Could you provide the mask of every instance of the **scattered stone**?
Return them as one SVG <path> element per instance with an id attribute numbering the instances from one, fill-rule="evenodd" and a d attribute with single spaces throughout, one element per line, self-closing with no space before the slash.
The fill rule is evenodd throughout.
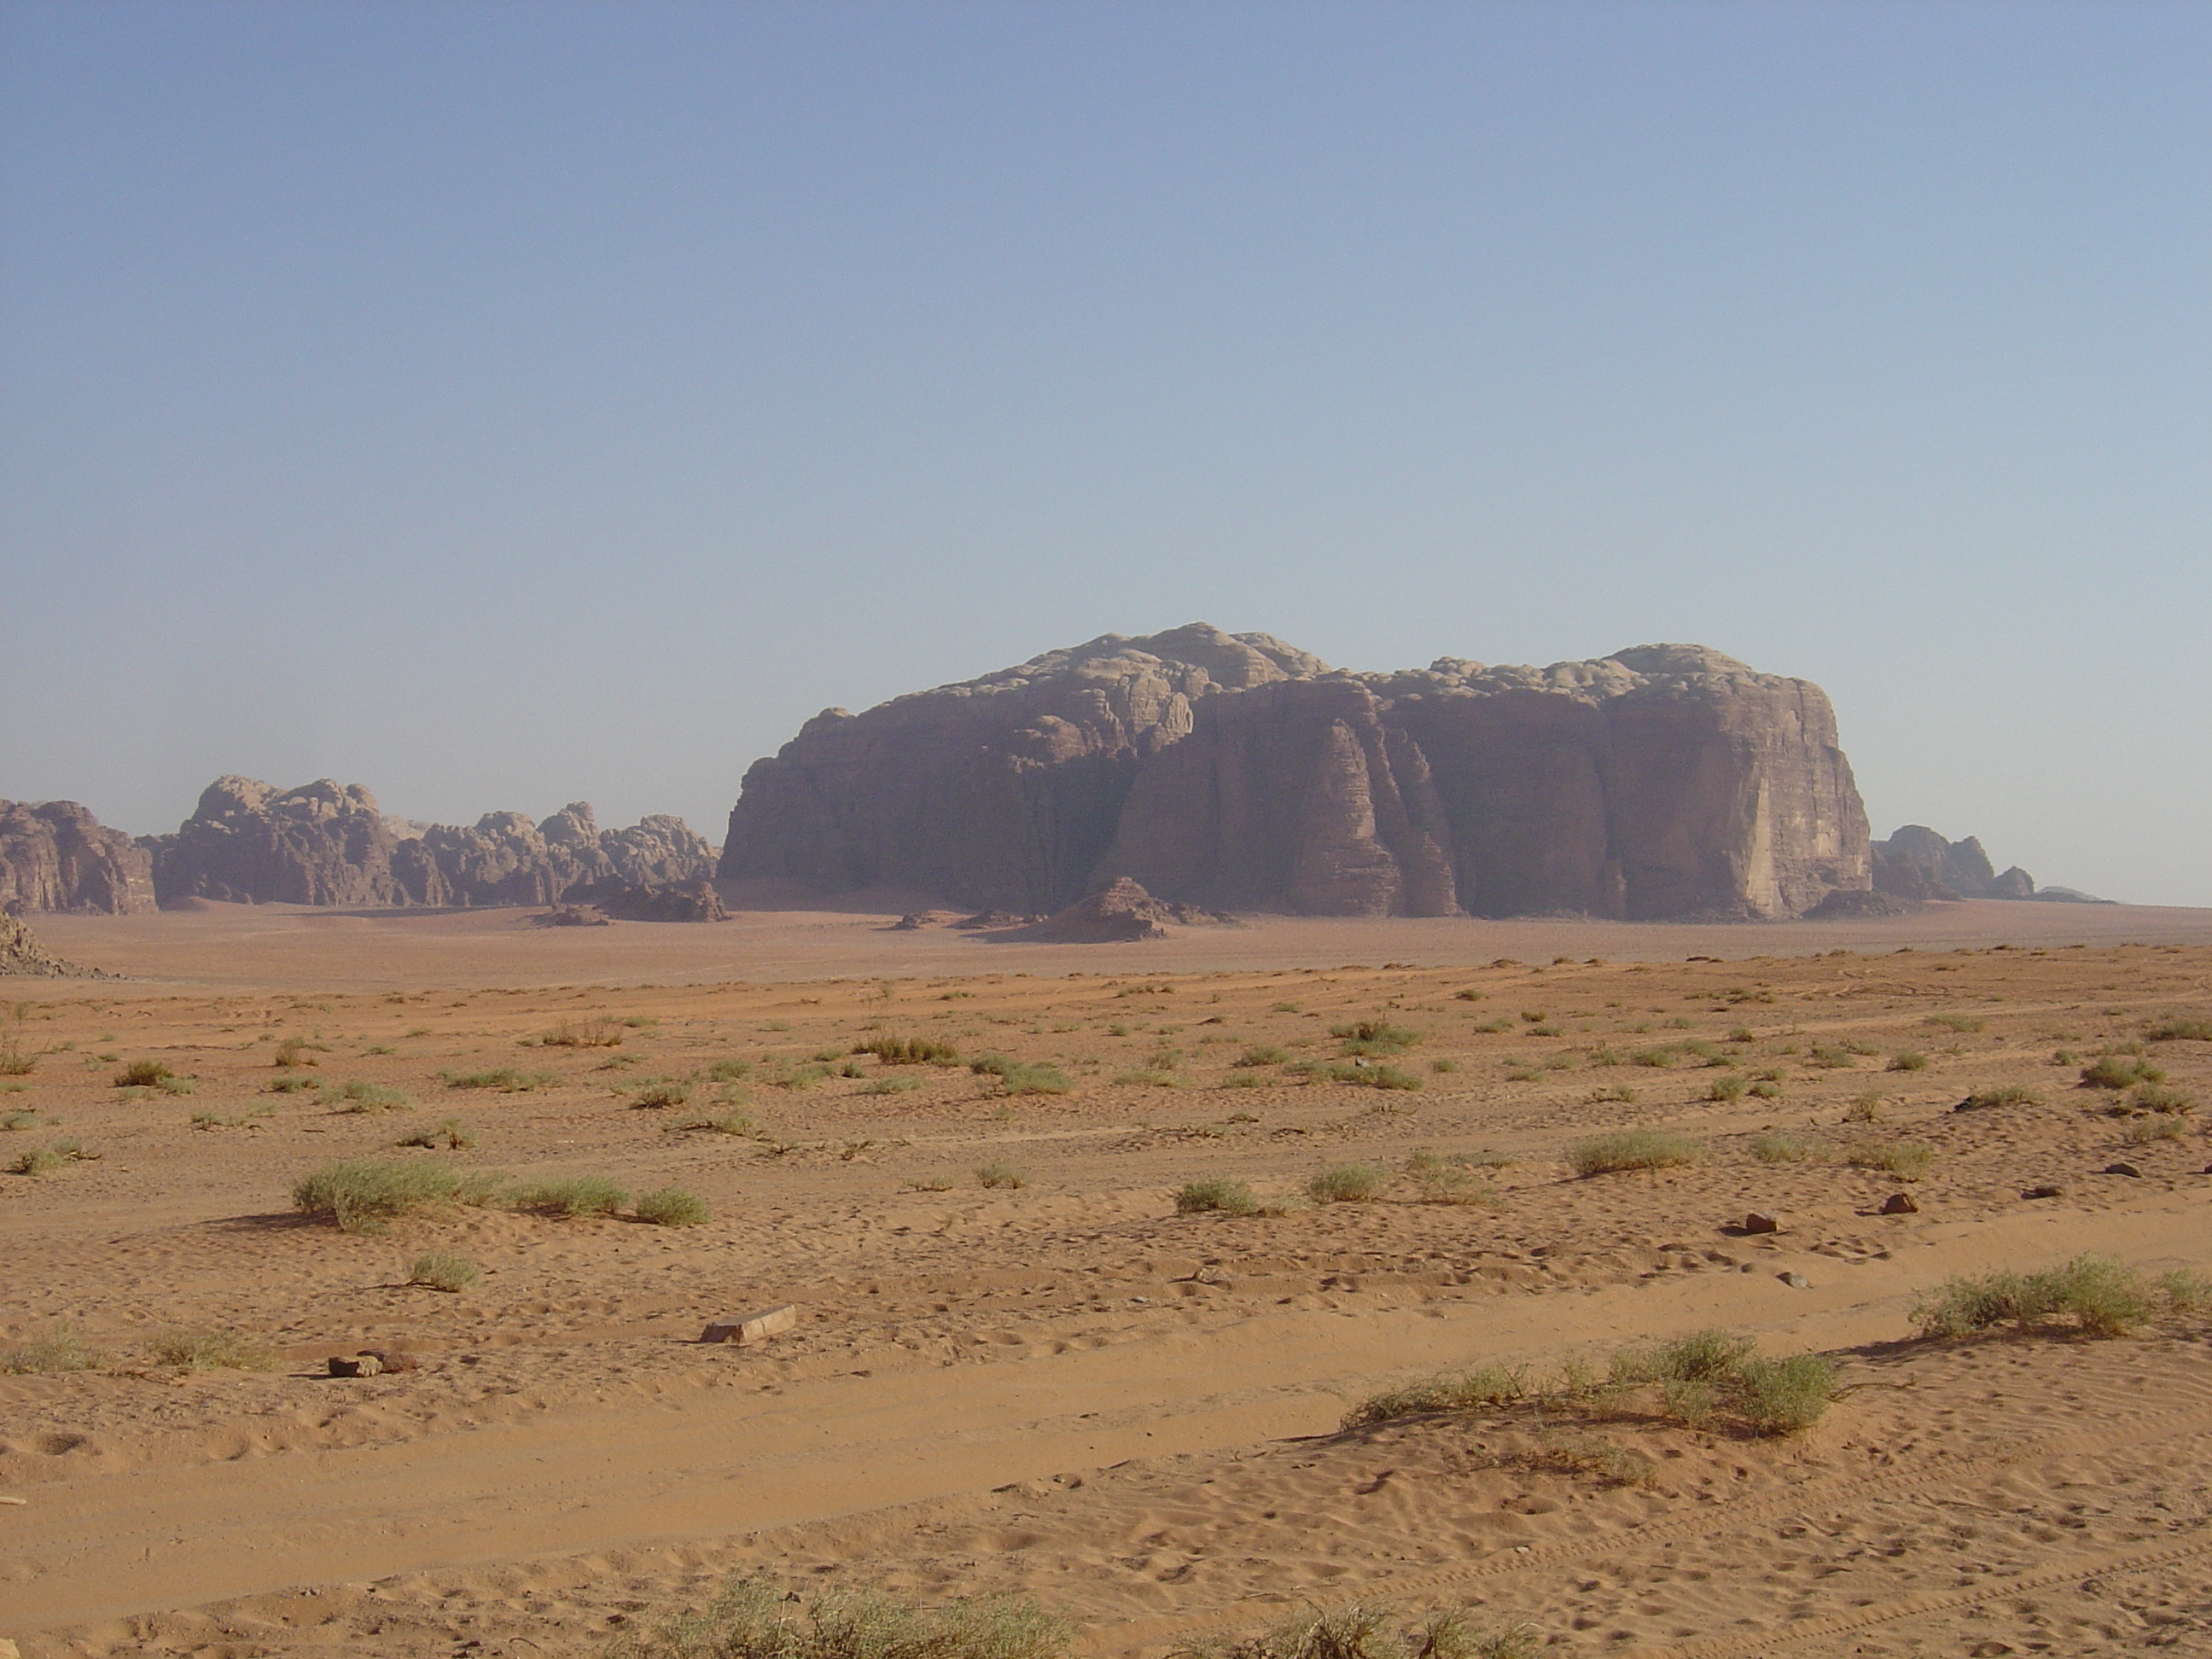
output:
<path id="1" fill-rule="evenodd" d="M 388 1348 L 361 1351 L 359 1358 L 375 1359 L 384 1373 L 402 1373 L 416 1371 L 421 1369 L 419 1358 L 416 1354 L 404 1350 Z"/>
<path id="2" fill-rule="evenodd" d="M 1782 1283 L 1791 1288 L 1802 1289 L 1810 1288 L 1810 1281 L 1802 1274 L 1795 1272 L 1789 1272 L 1779 1275 Z"/>
<path id="3" fill-rule="evenodd" d="M 381 1360 L 375 1354 L 363 1353 L 354 1357 L 331 1356 L 327 1362 L 328 1374 L 334 1377 L 369 1377 L 381 1374 L 383 1368 Z"/>
<path id="4" fill-rule="evenodd" d="M 2141 1178 L 2142 1171 L 2134 1164 L 2124 1162 L 2116 1162 L 2105 1167 L 2100 1172 L 2105 1175 L 2137 1178 Z"/>
<path id="5" fill-rule="evenodd" d="M 708 1323 L 699 1340 L 703 1343 L 731 1343 L 742 1346 L 760 1342 L 795 1328 L 797 1310 L 791 1304 L 775 1308 L 748 1315 L 733 1321 Z"/>
<path id="6" fill-rule="evenodd" d="M 2064 1195 L 2064 1188 L 2055 1185 L 2039 1185 L 2023 1189 L 2021 1194 L 2022 1199 L 2035 1200 L 2061 1197 Z"/>
<path id="7" fill-rule="evenodd" d="M 1772 1234 L 1781 1231 L 1781 1223 L 1775 1217 L 1754 1212 L 1747 1213 L 1742 1224 L 1741 1230 L 1744 1233 L 1753 1235 Z"/>
<path id="8" fill-rule="evenodd" d="M 1918 1212 L 1918 1206 L 1908 1194 L 1898 1193 L 1887 1199 L 1880 1207 L 1879 1213 L 1888 1215 L 1911 1214 Z"/>

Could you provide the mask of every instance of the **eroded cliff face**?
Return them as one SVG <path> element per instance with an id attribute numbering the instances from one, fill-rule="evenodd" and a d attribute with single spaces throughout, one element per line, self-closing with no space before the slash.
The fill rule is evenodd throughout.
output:
<path id="1" fill-rule="evenodd" d="M 0 801 L 0 913 L 12 915 L 73 911 L 123 915 L 151 910 L 155 903 L 151 858 L 128 834 L 100 825 L 92 813 L 72 800 L 34 804 Z"/>
<path id="2" fill-rule="evenodd" d="M 879 884 L 918 886 L 973 904 L 1038 911 L 1121 876 L 1174 901 L 1332 915 L 1791 915 L 1869 881 L 1867 825 L 1825 695 L 1808 682 L 1763 674 L 1699 646 L 1640 647 L 1591 662 L 1496 669 L 1456 658 L 1398 674 L 1346 674 L 1264 635 L 1232 636 L 1195 624 L 1150 638 L 1106 637 L 976 681 L 901 698 L 859 716 L 830 710 L 747 775 L 722 860 L 724 876 L 790 875 L 831 890 Z"/>
<path id="3" fill-rule="evenodd" d="M 536 905 L 556 903 L 571 888 L 695 883 L 712 874 L 715 850 L 677 818 L 656 815 L 625 830 L 601 831 L 588 803 L 573 803 L 540 823 L 515 812 L 490 812 L 469 827 L 430 825 L 403 836 L 366 789 L 325 780 L 282 793 L 258 781 L 228 775 L 204 792 L 195 812 L 173 836 L 152 838 L 155 888 L 162 902 L 182 898 L 363 907 Z"/>

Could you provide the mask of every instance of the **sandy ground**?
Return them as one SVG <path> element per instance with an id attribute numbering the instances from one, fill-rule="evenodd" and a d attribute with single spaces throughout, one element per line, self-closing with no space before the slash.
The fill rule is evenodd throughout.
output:
<path id="1" fill-rule="evenodd" d="M 757 910 L 724 926 L 531 930 L 516 913 L 388 919 L 234 907 L 140 919 L 50 918 L 54 948 L 131 980 L 27 982 L 0 1036 L 35 1064 L 0 1078 L 0 1164 L 68 1139 L 88 1155 L 0 1181 L 0 1348 L 70 1328 L 102 1356 L 94 1370 L 1 1376 L 0 1509 L 0 1631 L 28 1655 L 583 1655 L 739 1572 L 884 1585 L 919 1599 L 1018 1591 L 1079 1621 L 1084 1654 L 1146 1656 L 1357 1596 L 1530 1626 L 1552 1652 L 1724 1656 L 2212 1653 L 2212 1321 L 2168 1317 L 2124 1340 L 1910 1340 L 1912 1296 L 1954 1274 L 2100 1251 L 2145 1268 L 2212 1267 L 2212 1154 L 2200 1113 L 2114 1115 L 2124 1096 L 2077 1085 L 2091 1056 L 2136 1046 L 2187 1095 L 2212 1083 L 2212 1042 L 2143 1040 L 2160 1018 L 2212 1016 L 2212 913 L 1982 903 L 1881 924 L 1698 928 L 1544 923 L 1261 921 L 1133 947 L 1012 947 L 940 930 L 889 934 L 882 911 Z M 1339 1430 L 1346 1408 L 1389 1383 L 1492 1359 L 1543 1366 L 1712 1325 L 1838 1356 L 1850 1390 L 1807 1435 L 1753 1440 L 1628 1406 L 1592 1422 L 1510 1412 Z M 368 1156 L 696 1194 L 712 1217 L 694 1228 L 449 1205 L 352 1234 L 290 1209 L 292 1183 L 331 1160 Z M 1624 1124 L 1664 1127 L 1703 1143 L 1694 1167 L 1576 1179 L 1564 1160 L 1576 1141 Z M 1013 1095 L 966 1066 L 887 1066 L 854 1045 L 891 1036 L 1060 1066 L 1073 1092 Z M 1293 1063 L 1343 1059 L 1334 1028 L 1365 1018 L 1419 1034 L 1396 1061 L 1419 1089 L 1301 1080 Z M 268 1349 L 267 1370 L 158 1364 L 152 1339 L 171 1329 L 235 1332 Z M 1176 1189 L 1209 1176 L 1247 1181 L 1279 1214 L 1176 1214 Z M 798 1328 L 757 1348 L 699 1345 L 705 1322 L 789 1302 Z M 1619 1486 L 1553 1455 L 1567 1431 L 1650 1459 L 1655 1479 Z M 1439 1203 L 1408 1165 L 1422 1151 L 1471 1158 L 1481 1203 Z M 1305 1202 L 1307 1178 L 1349 1162 L 1386 1172 L 1373 1202 Z M 422 1369 L 363 1380 L 321 1376 L 327 1355 L 398 1343 Z M 428 1250 L 480 1263 L 481 1281 L 452 1295 L 404 1282 Z M 132 1061 L 166 1065 L 191 1092 L 116 1086 Z M 1903 1143 L 1929 1149 L 1915 1181 L 1865 1165 Z M 1955 1113 L 1962 1096 L 2010 1083 L 2034 1099 Z M 1810 1156 L 1770 1162 L 1753 1144 L 1785 1132 Z M 1782 1232 L 1746 1236 L 1749 1209 L 1778 1214 Z"/>

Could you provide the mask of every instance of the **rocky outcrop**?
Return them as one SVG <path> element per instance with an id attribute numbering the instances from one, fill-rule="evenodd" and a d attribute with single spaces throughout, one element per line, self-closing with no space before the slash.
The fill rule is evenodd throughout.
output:
<path id="1" fill-rule="evenodd" d="M 1914 901 L 1953 901 L 1967 898 L 2033 899 L 2039 896 L 2036 884 L 2026 871 L 2014 865 L 1999 874 L 1978 838 L 1971 836 L 1954 843 L 1925 825 L 1905 825 L 1886 840 L 1870 842 L 1873 884 L 1877 891 Z"/>
<path id="2" fill-rule="evenodd" d="M 857 716 L 833 708 L 747 774 L 722 857 L 724 877 L 792 876 L 830 890 L 881 884 L 926 889 L 976 905 L 1026 913 L 1056 908 L 1122 876 L 1171 901 L 1333 915 L 1579 914 L 1618 917 L 1793 915 L 1869 881 L 1866 823 L 1825 695 L 1808 682 L 1763 674 L 1699 646 L 1651 646 L 1539 670 L 1443 659 L 1423 672 L 1348 674 L 1264 635 L 1231 635 L 1194 624 L 1146 638 L 1109 635 L 974 681 L 900 698 Z"/>
<path id="3" fill-rule="evenodd" d="M 729 915 L 712 882 L 702 879 L 690 883 L 651 884 L 633 885 L 612 883 L 573 889 L 568 898 L 586 902 L 608 916 L 630 921 L 678 922 L 714 922 L 729 920 Z"/>
<path id="4" fill-rule="evenodd" d="M 231 775 L 212 784 L 175 836 L 150 838 L 155 890 L 164 904 L 198 899 L 363 907 L 552 905 L 577 887 L 653 887 L 696 883 L 712 874 L 715 850 L 677 818 L 654 815 L 626 830 L 601 831 L 588 803 L 573 803 L 539 823 L 518 812 L 489 812 L 471 827 L 420 825 L 384 818 L 367 789 L 325 780 L 283 793 L 257 781 Z M 397 835 L 394 825 L 420 833 Z"/>
<path id="5" fill-rule="evenodd" d="M 0 913 L 15 915 L 56 912 L 127 914 L 152 910 L 155 903 L 151 857 L 127 834 L 101 826 L 91 813 L 73 800 L 33 804 L 0 801 Z"/>
<path id="6" fill-rule="evenodd" d="M 43 945 L 21 919 L 0 912 L 0 976 L 104 978 L 110 976 L 100 970 L 83 968 L 57 957 Z"/>
<path id="7" fill-rule="evenodd" d="M 1139 883 L 1121 877 L 1099 891 L 1021 931 L 1021 939 L 1042 942 L 1090 943 L 1130 941 L 1168 937 L 1168 923 L 1224 922 L 1232 919 L 1222 914 L 1157 899 Z"/>

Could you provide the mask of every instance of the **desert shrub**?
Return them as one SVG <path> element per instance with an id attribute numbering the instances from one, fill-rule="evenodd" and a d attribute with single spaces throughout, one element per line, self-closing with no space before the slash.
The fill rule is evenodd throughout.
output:
<path id="1" fill-rule="evenodd" d="M 969 1064 L 972 1073 L 996 1078 L 1003 1092 L 1016 1094 L 1065 1094 L 1072 1092 L 1074 1086 L 1057 1066 L 1046 1062 L 1026 1062 L 993 1054 L 979 1058 Z M 1163 1086 L 1181 1086 L 1174 1079 L 1168 1079 Z"/>
<path id="2" fill-rule="evenodd" d="M 1171 1089 L 1178 1089 L 1184 1086 L 1182 1079 L 1170 1073 L 1155 1069 L 1139 1069 L 1115 1073 L 1112 1080 L 1117 1085 Z"/>
<path id="3" fill-rule="evenodd" d="M 524 1092 L 556 1085 L 557 1079 L 547 1073 L 526 1073 L 513 1068 L 496 1068 L 472 1073 L 441 1073 L 441 1078 L 450 1088 L 496 1091 L 501 1092 Z"/>
<path id="4" fill-rule="evenodd" d="M 629 1103 L 633 1109 L 656 1109 L 685 1105 L 691 1098 L 691 1091 L 689 1085 L 678 1082 L 665 1080 L 647 1085 L 630 1098 Z"/>
<path id="5" fill-rule="evenodd" d="M 747 1138 L 757 1136 L 762 1131 L 757 1121 L 742 1111 L 732 1111 L 720 1116 L 694 1119 L 674 1127 L 679 1131 L 699 1131 Z"/>
<path id="6" fill-rule="evenodd" d="M 750 1077 L 755 1070 L 751 1062 L 744 1059 L 728 1058 L 716 1062 L 706 1068 L 704 1075 L 708 1080 L 720 1083 L 734 1083 Z"/>
<path id="7" fill-rule="evenodd" d="M 1856 1058 L 1847 1048 L 1835 1045 L 1815 1044 L 1807 1055 L 1807 1065 L 1823 1069 L 1838 1069 L 1850 1067 L 1856 1064 Z"/>
<path id="8" fill-rule="evenodd" d="M 1224 1089 L 1245 1090 L 1268 1087 L 1267 1080 L 1253 1073 L 1240 1071 L 1231 1073 L 1224 1078 L 1218 1086 Z"/>
<path id="9" fill-rule="evenodd" d="M 1258 1213 L 1261 1206 L 1247 1183 L 1229 1178 L 1210 1177 L 1186 1183 L 1176 1194 L 1175 1204 L 1177 1214 L 1216 1212 L 1236 1216 L 1249 1216 Z"/>
<path id="10" fill-rule="evenodd" d="M 919 1091 L 922 1085 L 920 1079 L 903 1076 L 878 1078 L 856 1092 L 866 1095 L 877 1096 L 892 1095 Z"/>
<path id="11" fill-rule="evenodd" d="M 1570 1151 L 1568 1161 L 1577 1175 L 1585 1178 L 1605 1173 L 1684 1166 L 1696 1164 L 1703 1158 L 1703 1144 L 1687 1137 L 1649 1128 L 1637 1128 L 1610 1133 L 1577 1144 Z"/>
<path id="12" fill-rule="evenodd" d="M 1754 1136 L 1750 1149 L 1755 1159 L 1765 1163 L 1789 1163 L 1811 1160 L 1822 1156 L 1825 1148 L 1804 1137 L 1785 1133 L 1769 1133 Z"/>
<path id="13" fill-rule="evenodd" d="M 1758 1435 L 1799 1432 L 1817 1422 L 1834 1399 L 1837 1385 L 1833 1364 L 1820 1354 L 1802 1353 L 1778 1358 L 1750 1358 L 1738 1365 L 1728 1407 Z"/>
<path id="14" fill-rule="evenodd" d="M 404 1109 L 414 1103 L 413 1097 L 399 1090 L 354 1079 L 327 1096 L 336 1112 L 355 1114 L 375 1114 Z"/>
<path id="15" fill-rule="evenodd" d="M 872 1054 L 885 1065 L 907 1065 L 927 1064 L 949 1066 L 958 1063 L 959 1054 L 953 1045 L 924 1036 L 877 1037 L 856 1046 L 853 1053 Z"/>
<path id="16" fill-rule="evenodd" d="M 1756 1355 L 1750 1338 L 1709 1328 L 1613 1357 L 1610 1379 L 1616 1387 L 1656 1386 L 1667 1415 L 1691 1424 L 1719 1415 L 1732 1418 L 1755 1434 L 1796 1433 L 1818 1421 L 1835 1396 L 1834 1365 L 1822 1355 L 1805 1353 L 1773 1359 Z"/>
<path id="17" fill-rule="evenodd" d="M 378 1231 L 387 1220 L 441 1201 L 467 1201 L 463 1194 L 465 1176 L 460 1172 L 434 1160 L 396 1161 L 357 1158 L 330 1164 L 301 1178 L 292 1188 L 293 1206 L 303 1213 L 327 1215 L 343 1231 L 359 1232 Z"/>
<path id="18" fill-rule="evenodd" d="M 1330 1036 L 1342 1042 L 1345 1054 L 1360 1055 L 1398 1054 L 1420 1042 L 1420 1032 L 1379 1020 L 1364 1020 L 1330 1028 Z"/>
<path id="19" fill-rule="evenodd" d="M 2171 1311 L 2184 1314 L 2201 1312 L 2212 1306 L 2212 1279 L 2192 1270 L 2176 1268 L 2161 1275 L 2157 1287 Z"/>
<path id="20" fill-rule="evenodd" d="M 138 1060 L 129 1063 L 118 1072 L 112 1080 L 114 1087 L 162 1087 L 176 1075 L 167 1065 L 153 1060 Z"/>
<path id="21" fill-rule="evenodd" d="M 279 1042 L 272 1052 L 271 1065 L 279 1069 L 319 1066 L 320 1061 L 314 1057 L 314 1050 L 322 1046 L 311 1044 L 302 1038 L 292 1037 Z"/>
<path id="22" fill-rule="evenodd" d="M 622 1044 L 626 1036 L 624 1023 L 608 1017 L 595 1017 L 580 1019 L 563 1019 L 539 1037 L 541 1047 L 612 1048 Z"/>
<path id="23" fill-rule="evenodd" d="M 2033 1106 L 2041 1104 L 2041 1097 L 2033 1089 L 2020 1085 L 2007 1085 L 1990 1089 L 1973 1091 L 1958 1103 L 1954 1111 L 1967 1111 L 2017 1106 Z"/>
<path id="24" fill-rule="evenodd" d="M 2100 1055 L 2079 1073 L 2081 1086 L 2114 1090 L 2129 1089 L 2142 1083 L 2162 1083 L 2166 1076 L 2163 1069 L 2127 1054 L 2117 1053 Z"/>
<path id="25" fill-rule="evenodd" d="M 1454 993 L 1455 1000 L 1472 1002 L 1485 1000 L 1486 994 L 1480 990 L 1470 988 L 1462 989 Z"/>
<path id="26" fill-rule="evenodd" d="M 1869 1092 L 1855 1097 L 1843 1115 L 1843 1121 L 1849 1123 L 1879 1124 L 1886 1121 L 1881 1097 L 1877 1093 Z"/>
<path id="27" fill-rule="evenodd" d="M 1745 1079 L 1739 1076 L 1731 1075 L 1717 1079 L 1708 1084 L 1703 1097 L 1708 1101 L 1722 1103 L 1733 1101 L 1741 1097 L 1746 1088 Z"/>
<path id="28" fill-rule="evenodd" d="M 595 1175 L 550 1178 L 528 1185 L 514 1196 L 514 1206 L 568 1218 L 611 1215 L 620 1209 L 629 1196 L 626 1189 L 607 1178 Z"/>
<path id="29" fill-rule="evenodd" d="M 0 1036 L 0 1075 L 9 1076 L 27 1075 L 35 1069 L 39 1055 L 20 1047 L 12 1035 Z"/>
<path id="30" fill-rule="evenodd" d="M 1905 1050 L 1894 1054 L 1888 1062 L 1886 1069 L 1897 1072 L 1915 1072 L 1925 1069 L 1929 1063 L 1926 1054 L 1916 1051 Z"/>
<path id="31" fill-rule="evenodd" d="M 58 1324 L 44 1335 L 0 1349 L 0 1375 L 60 1374 L 97 1369 L 106 1363 L 106 1356 L 89 1346 L 71 1325 Z"/>
<path id="32" fill-rule="evenodd" d="M 1444 1164 L 1416 1173 L 1419 1186 L 1419 1201 L 1429 1204 L 1472 1206 L 1502 1210 L 1504 1200 L 1495 1187 L 1481 1180 L 1474 1170 L 1462 1164 Z"/>
<path id="33" fill-rule="evenodd" d="M 8 1173 L 36 1178 L 63 1166 L 70 1158 L 56 1146 L 51 1146 L 27 1150 L 16 1155 L 7 1165 Z"/>
<path id="34" fill-rule="evenodd" d="M 1618 1486 L 1643 1486 L 1656 1484 L 1660 1470 L 1658 1463 L 1648 1455 L 1600 1437 L 1548 1431 L 1539 1433 L 1536 1447 L 1524 1458 L 1530 1467 L 1571 1474 L 1592 1474 Z"/>
<path id="35" fill-rule="evenodd" d="M 689 1192 L 671 1185 L 643 1194 L 637 1200 L 633 1211 L 639 1220 L 653 1224 L 673 1227 L 699 1226 L 710 1219 L 710 1212 L 705 1202 Z"/>
<path id="36" fill-rule="evenodd" d="M 1302 1063 L 1293 1069 L 1298 1075 L 1309 1080 L 1391 1090 L 1419 1090 L 1422 1086 L 1419 1078 L 1397 1066 L 1387 1064 L 1312 1061 Z"/>
<path id="37" fill-rule="evenodd" d="M 434 1127 L 416 1128 L 393 1143 L 397 1147 L 458 1150 L 476 1146 L 476 1136 L 459 1119 L 448 1117 Z"/>
<path id="38" fill-rule="evenodd" d="M 2070 1328 L 2101 1339 L 2123 1335 L 2149 1316 L 2152 1295 L 2138 1273 L 2118 1262 L 2086 1253 L 2055 1267 L 2026 1273 L 2003 1269 L 1978 1277 L 1955 1277 L 1916 1299 L 1910 1315 L 1925 1337 L 1960 1338 L 2008 1325 L 2026 1333 L 2062 1320 L 2070 1322 Z"/>
<path id="39" fill-rule="evenodd" d="M 1235 1067 L 1244 1068 L 1280 1065 L 1289 1061 L 1290 1054 L 1282 1048 L 1263 1044 L 1253 1044 L 1246 1047 L 1232 1063 Z"/>
<path id="40" fill-rule="evenodd" d="M 1632 1064 L 1650 1068 L 1670 1068 L 1680 1055 L 1681 1050 L 1672 1045 L 1642 1050 L 1631 1056 Z"/>
<path id="41" fill-rule="evenodd" d="M 1012 1189 L 1024 1188 L 1027 1183 L 1026 1176 L 1017 1168 L 1002 1161 L 994 1161 L 977 1167 L 973 1173 L 979 1185 L 986 1189 Z"/>
<path id="42" fill-rule="evenodd" d="M 1258 1633 L 1237 1638 L 1210 1638 L 1170 1654 L 1168 1659 L 1534 1659 L 1540 1647 L 1533 1628 L 1523 1626 L 1500 1631 L 1477 1628 L 1458 1609 L 1431 1613 L 1409 1625 L 1401 1614 L 1387 1605 L 1358 1602 L 1332 1608 L 1310 1607 Z"/>
<path id="43" fill-rule="evenodd" d="M 162 1332 L 147 1341 L 146 1349 L 154 1363 L 198 1371 L 222 1369 L 262 1370 L 273 1368 L 278 1358 L 267 1346 L 239 1333 L 217 1329 L 197 1330 L 179 1328 Z"/>
<path id="44" fill-rule="evenodd" d="M 2183 1139 L 2185 1127 L 2178 1118 L 2170 1116 L 2149 1116 L 2130 1124 L 2124 1137 L 2130 1144 L 2142 1145 Z"/>
<path id="45" fill-rule="evenodd" d="M 2170 1016 L 2154 1022 L 2145 1028 L 2144 1036 L 2151 1042 L 2188 1040 L 2212 1042 L 2212 1019 L 2179 1016 Z"/>
<path id="46" fill-rule="evenodd" d="M 314 1079 L 304 1076 L 285 1075 L 273 1079 L 266 1086 L 266 1091 L 284 1094 L 316 1091 L 319 1086 Z"/>
<path id="47" fill-rule="evenodd" d="M 2178 1116 L 2192 1111 L 2196 1103 L 2192 1097 L 2179 1090 L 2161 1084 L 2147 1083 L 2139 1085 L 2130 1093 L 2129 1101 L 2131 1107 L 2138 1111 Z"/>
<path id="48" fill-rule="evenodd" d="M 1342 1419 L 1342 1427 L 1349 1431 L 1412 1416 L 1504 1408 L 1531 1397 L 1527 1368 L 1492 1365 L 1466 1371 L 1439 1374 L 1371 1395 L 1352 1408 Z"/>
<path id="49" fill-rule="evenodd" d="M 1883 1142 L 1859 1139 L 1844 1148 L 1844 1161 L 1855 1167 L 1881 1171 L 1905 1180 L 1917 1180 L 1931 1167 L 1935 1155 L 1934 1148 L 1924 1142 Z"/>
<path id="50" fill-rule="evenodd" d="M 1930 1026 L 1945 1028 L 1958 1033 L 1966 1034 L 1978 1032 L 1983 1030 L 1984 1022 L 1980 1019 L 1956 1013 L 1939 1012 L 1927 1016 L 1923 1023 Z"/>
<path id="51" fill-rule="evenodd" d="M 41 1121 L 34 1110 L 19 1109 L 0 1115 L 0 1132 L 20 1132 L 37 1127 Z"/>
<path id="52" fill-rule="evenodd" d="M 1073 1629 L 1025 1600 L 963 1601 L 926 1610 L 911 1607 L 872 1589 L 834 1589 L 802 1601 L 766 1578 L 732 1578 L 711 1604 L 619 1639 L 607 1651 L 607 1659 L 1058 1659 L 1073 1640 Z"/>
<path id="53" fill-rule="evenodd" d="M 1585 1104 L 1632 1103 L 1637 1100 L 1638 1093 L 1634 1088 L 1624 1085 L 1613 1085 L 1601 1086 L 1591 1091 L 1583 1098 Z"/>
<path id="54" fill-rule="evenodd" d="M 1318 1204 L 1369 1201 L 1378 1196 L 1388 1179 L 1385 1172 L 1370 1164 L 1349 1164 L 1328 1167 L 1309 1178 L 1305 1185 L 1306 1194 Z"/>
<path id="55" fill-rule="evenodd" d="M 447 1292 L 458 1292 L 477 1284 L 483 1272 L 478 1263 L 450 1252 L 434 1251 L 416 1256 L 409 1266 L 407 1284 Z"/>

